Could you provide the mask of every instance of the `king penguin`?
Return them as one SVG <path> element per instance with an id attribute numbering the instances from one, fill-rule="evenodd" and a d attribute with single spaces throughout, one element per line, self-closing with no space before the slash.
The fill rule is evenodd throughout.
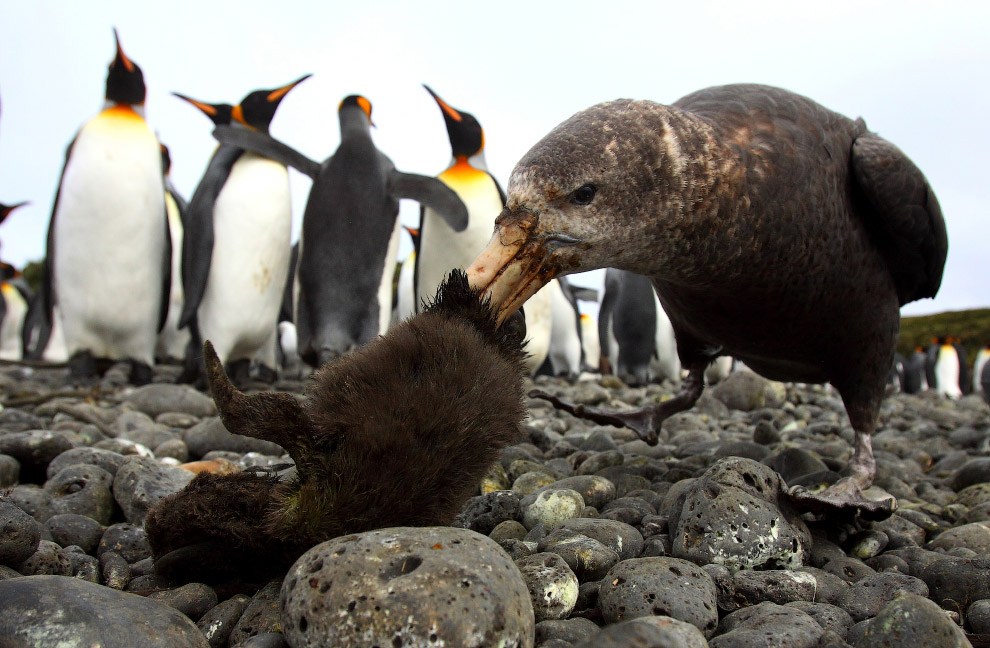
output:
<path id="1" fill-rule="evenodd" d="M 981 383 L 981 379 L 984 368 L 990 358 L 990 344 L 984 344 L 982 348 L 978 350 L 974 362 L 972 385 L 973 393 L 980 394 L 983 390 Z"/>
<path id="2" fill-rule="evenodd" d="M 303 218 L 297 279 L 296 320 L 300 357 L 311 366 L 319 366 L 363 345 L 386 330 L 391 317 L 392 274 L 396 261 L 400 225 L 398 221 L 399 199 L 413 199 L 445 216 L 453 229 L 464 230 L 468 214 L 459 197 L 438 179 L 398 171 L 390 159 L 378 150 L 371 137 L 372 105 L 366 97 L 350 94 L 338 106 L 341 140 L 334 154 L 310 171 L 304 162 L 300 170 L 314 178 Z M 263 151 L 270 143 L 243 129 L 218 128 L 214 134 L 221 142 Z"/>
<path id="3" fill-rule="evenodd" d="M 182 253 L 182 275 L 185 300 L 178 326 L 191 328 L 192 338 L 185 368 L 179 381 L 192 382 L 202 377 L 201 340 L 210 339 L 222 361 L 228 365 L 233 379 L 241 385 L 248 384 L 251 361 L 257 357 L 267 380 L 275 380 L 276 354 L 276 330 L 290 263 L 291 205 L 288 172 L 283 161 L 223 143 L 215 152 L 188 206 Z M 268 138 L 268 128 L 283 97 L 310 75 L 306 75 L 280 88 L 252 91 L 240 103 L 228 109 L 227 104 L 209 104 L 176 94 L 201 110 L 218 126 L 227 125 L 256 132 Z"/>
<path id="4" fill-rule="evenodd" d="M 0 343 L 0 360 L 20 360 L 23 356 L 22 335 L 31 294 L 19 271 L 4 263 L 0 271 L 3 277 L 0 281 Z"/>
<path id="5" fill-rule="evenodd" d="M 939 394 L 952 399 L 958 399 L 963 395 L 960 386 L 960 359 L 954 345 L 950 342 L 951 338 L 945 338 L 940 344 L 935 357 L 934 368 L 935 383 Z"/>
<path id="6" fill-rule="evenodd" d="M 168 314 L 165 325 L 159 333 L 156 349 L 156 358 L 162 361 L 176 362 L 185 356 L 187 346 L 191 338 L 188 329 L 179 329 L 178 324 L 184 301 L 184 294 L 181 277 L 181 252 L 187 203 L 172 183 L 170 176 L 171 160 L 169 149 L 161 143 L 161 149 L 165 188 L 165 204 L 173 253 L 171 264 L 171 288 L 169 298 Z"/>
<path id="7" fill-rule="evenodd" d="M 415 269 L 419 244 L 419 230 L 404 226 L 403 227 L 412 239 L 413 249 L 401 263 L 397 280 L 396 289 L 397 296 L 393 324 L 412 316 L 416 312 L 415 295 Z"/>
<path id="8" fill-rule="evenodd" d="M 430 208 L 421 209 L 420 244 L 417 252 L 415 285 L 417 312 L 422 309 L 423 300 L 431 298 L 451 268 L 466 268 L 487 244 L 492 235 L 495 219 L 505 206 L 506 193 L 487 168 L 484 152 L 485 140 L 484 132 L 478 120 L 470 113 L 453 108 L 430 88 L 423 84 L 442 111 L 452 151 L 452 159 L 448 168 L 437 177 L 458 194 L 468 210 L 468 225 L 463 231 L 454 231 Z M 549 356 L 553 326 L 552 301 L 558 287 L 541 290 L 528 301 L 524 310 L 527 334 L 526 349 L 529 356 L 525 364 L 532 376 Z"/>
<path id="9" fill-rule="evenodd" d="M 115 30 L 116 54 L 108 69 L 105 109 L 81 127 L 68 149 L 53 208 L 48 235 L 45 312 L 50 322 L 55 301 L 60 305 L 71 380 L 90 378 L 105 361 L 130 360 L 130 380 L 135 384 L 150 383 L 157 333 L 164 323 L 168 303 L 171 265 L 161 153 L 157 138 L 144 119 L 145 85 L 141 68 L 124 54 Z"/>

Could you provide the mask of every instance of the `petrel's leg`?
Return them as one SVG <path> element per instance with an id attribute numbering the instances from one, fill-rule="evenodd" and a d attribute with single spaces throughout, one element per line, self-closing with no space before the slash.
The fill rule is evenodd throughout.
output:
<path id="1" fill-rule="evenodd" d="M 876 462 L 872 451 L 871 436 L 875 428 L 885 381 L 879 379 L 879 386 L 873 392 L 860 386 L 849 389 L 836 385 L 842 395 L 845 406 L 855 433 L 854 444 L 854 453 L 848 464 L 847 475 L 830 485 L 821 489 L 794 486 L 787 492 L 796 509 L 813 513 L 842 517 L 858 517 L 864 520 L 882 520 L 890 516 L 896 508 L 896 499 L 887 495 L 873 500 L 864 492 L 872 486 L 876 473 Z"/>
<path id="2" fill-rule="evenodd" d="M 674 397 L 658 404 L 627 411 L 609 411 L 564 401 L 541 390 L 530 390 L 529 396 L 547 400 L 557 408 L 577 416 L 597 423 L 632 429 L 651 446 L 658 443 L 662 422 L 671 416 L 692 407 L 701 396 L 704 385 L 704 372 L 707 361 L 689 367 L 689 373 L 679 392 Z"/>

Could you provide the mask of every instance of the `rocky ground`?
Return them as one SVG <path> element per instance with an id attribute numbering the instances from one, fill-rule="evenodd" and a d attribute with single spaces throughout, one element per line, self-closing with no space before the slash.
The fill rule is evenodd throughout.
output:
<path id="1" fill-rule="evenodd" d="M 792 510 L 783 491 L 786 485 L 819 483 L 843 468 L 853 437 L 837 394 L 825 387 L 775 384 L 743 372 L 707 392 L 696 408 L 666 421 L 660 445 L 650 447 L 625 430 L 590 424 L 531 399 L 526 442 L 507 449 L 451 528 L 393 528 L 329 540 L 303 555 L 284 578 L 245 593 L 221 583 L 168 583 L 155 574 L 142 524 L 150 505 L 186 484 L 194 474 L 179 464 L 220 458 L 242 468 L 286 462 L 274 444 L 232 435 L 222 427 L 208 396 L 168 383 L 176 371 L 157 367 L 155 385 L 126 387 L 124 368 L 114 368 L 96 389 L 68 389 L 64 369 L 0 367 L 4 407 L 0 417 L 0 586 L 0 644 L 18 646 L 87 645 L 118 646 L 533 646 L 842 647 L 990 645 L 990 407 L 974 396 L 953 403 L 931 395 L 893 395 L 885 401 L 874 444 L 879 466 L 877 486 L 899 499 L 896 515 L 881 522 L 806 519 Z M 670 385 L 631 389 L 612 377 L 573 385 L 540 377 L 539 386 L 582 403 L 619 408 L 655 401 L 672 393 Z M 302 382 L 283 381 L 279 388 L 300 392 Z"/>

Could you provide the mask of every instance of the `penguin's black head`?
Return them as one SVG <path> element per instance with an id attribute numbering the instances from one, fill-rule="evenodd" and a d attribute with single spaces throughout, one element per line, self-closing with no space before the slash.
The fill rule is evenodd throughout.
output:
<path id="1" fill-rule="evenodd" d="M 338 108 L 338 113 L 349 107 L 359 107 L 366 115 L 370 125 L 375 126 L 371 116 L 372 112 L 372 107 L 370 101 L 364 97 L 359 95 L 349 95 L 342 100 Z"/>
<path id="2" fill-rule="evenodd" d="M 109 65 L 106 87 L 106 99 L 118 104 L 141 105 L 145 102 L 146 90 L 141 68 L 125 55 L 121 47 L 116 29 L 114 29 L 114 33 L 117 51 L 115 59 Z"/>
<path id="3" fill-rule="evenodd" d="M 19 277 L 21 274 L 14 266 L 8 263 L 0 261 L 0 280 L 5 281 Z"/>
<path id="4" fill-rule="evenodd" d="M 442 99 L 428 86 L 424 84 L 424 88 L 429 92 L 441 109 L 445 122 L 454 157 L 471 157 L 484 149 L 484 136 L 482 127 L 475 117 L 469 113 L 454 109 Z"/>
<path id="5" fill-rule="evenodd" d="M 208 117 L 209 117 L 214 124 L 218 126 L 230 124 L 232 117 L 232 112 L 233 106 L 225 103 L 213 104 L 202 102 L 181 94 L 173 92 L 173 96 L 180 98 L 196 107 Z"/>
<path id="6" fill-rule="evenodd" d="M 267 132 L 276 110 L 280 102 L 291 89 L 312 75 L 308 74 L 291 83 L 276 89 L 252 91 L 238 105 L 233 107 L 232 114 L 233 120 L 251 129 L 260 131 Z"/>
<path id="7" fill-rule="evenodd" d="M 20 207 L 30 204 L 26 201 L 11 205 L 7 205 L 0 203 L 0 223 L 2 223 L 12 212 Z"/>

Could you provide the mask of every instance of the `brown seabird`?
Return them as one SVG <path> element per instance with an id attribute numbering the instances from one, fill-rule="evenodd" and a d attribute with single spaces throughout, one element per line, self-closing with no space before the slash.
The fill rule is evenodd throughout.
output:
<path id="1" fill-rule="evenodd" d="M 848 475 L 823 492 L 791 491 L 807 506 L 851 508 L 879 516 L 890 513 L 894 500 L 867 501 L 861 491 L 871 485 L 877 470 L 870 443 L 894 352 L 901 304 L 937 294 L 947 251 L 946 231 L 939 205 L 923 174 L 897 147 L 870 131 L 862 119 L 851 120 L 791 91 L 760 85 L 744 84 L 701 89 L 669 106 L 627 99 L 601 103 L 578 113 L 552 130 L 521 159 L 510 176 L 507 205 L 496 221 L 494 238 L 468 271 L 473 286 L 486 289 L 504 318 L 554 276 L 612 266 L 649 276 L 674 326 L 680 359 L 690 373 L 678 395 L 665 403 L 619 414 L 571 407 L 600 421 L 633 428 L 649 441 L 656 442 L 662 419 L 692 406 L 702 394 L 704 368 L 719 355 L 733 355 L 761 374 L 776 381 L 831 382 L 840 392 L 856 436 Z"/>

